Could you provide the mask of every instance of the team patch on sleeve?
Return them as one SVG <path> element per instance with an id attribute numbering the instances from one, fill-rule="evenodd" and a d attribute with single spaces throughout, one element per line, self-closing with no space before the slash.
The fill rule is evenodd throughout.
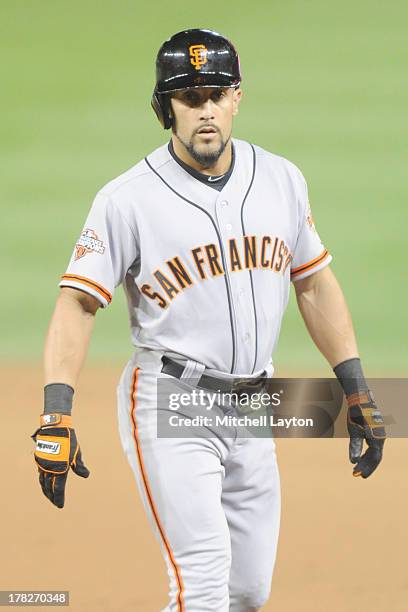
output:
<path id="1" fill-rule="evenodd" d="M 308 225 L 310 229 L 316 232 L 316 229 L 310 206 L 309 204 L 308 213 L 306 219 Z"/>
<path id="2" fill-rule="evenodd" d="M 82 232 L 80 237 L 75 246 L 75 255 L 74 259 L 77 260 L 83 257 L 88 253 L 94 252 L 99 254 L 103 254 L 105 250 L 105 246 L 102 240 L 101 241 L 93 229 L 86 228 Z"/>

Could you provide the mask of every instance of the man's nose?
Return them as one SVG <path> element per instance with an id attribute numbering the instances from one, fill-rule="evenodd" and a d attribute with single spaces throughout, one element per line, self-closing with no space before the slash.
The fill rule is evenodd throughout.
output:
<path id="1" fill-rule="evenodd" d="M 210 97 L 208 99 L 204 101 L 200 108 L 200 119 L 202 119 L 206 120 L 214 118 L 214 104 Z"/>

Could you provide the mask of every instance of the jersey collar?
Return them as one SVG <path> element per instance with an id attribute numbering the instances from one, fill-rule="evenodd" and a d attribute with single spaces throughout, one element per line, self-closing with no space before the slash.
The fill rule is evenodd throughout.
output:
<path id="1" fill-rule="evenodd" d="M 180 159 L 175 152 L 171 139 L 168 145 L 168 150 L 173 159 L 187 172 L 194 178 L 203 183 L 219 191 L 221 191 L 228 181 L 233 171 L 235 163 L 235 150 L 233 142 L 232 144 L 232 158 L 230 167 L 228 171 L 222 175 L 216 176 L 207 175 L 200 172 L 191 167 Z"/>

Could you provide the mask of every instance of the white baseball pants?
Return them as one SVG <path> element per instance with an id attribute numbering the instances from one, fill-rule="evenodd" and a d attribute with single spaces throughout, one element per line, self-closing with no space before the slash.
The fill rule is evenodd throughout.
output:
<path id="1" fill-rule="evenodd" d="M 138 348 L 124 370 L 118 388 L 118 413 L 121 442 L 135 476 L 144 505 L 166 561 L 170 583 L 170 600 L 165 612 L 254 612 L 262 607 L 269 597 L 278 539 L 280 516 L 280 483 L 274 441 L 270 438 L 236 437 L 234 431 L 229 438 L 214 437 L 164 438 L 157 437 L 157 381 L 162 365 L 160 352 Z M 174 389 L 183 390 L 183 382 L 167 376 Z"/>

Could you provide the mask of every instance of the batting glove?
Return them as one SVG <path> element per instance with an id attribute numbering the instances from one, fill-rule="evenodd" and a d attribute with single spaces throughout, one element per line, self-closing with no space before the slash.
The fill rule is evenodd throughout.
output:
<path id="1" fill-rule="evenodd" d="M 36 443 L 34 457 L 38 468 L 40 485 L 45 496 L 58 508 L 63 508 L 65 499 L 65 489 L 68 473 L 70 468 L 79 476 L 86 478 L 91 474 L 82 461 L 81 451 L 72 424 L 72 416 L 57 414 L 42 414 L 40 418 L 40 426 L 31 437 Z"/>
<path id="2" fill-rule="evenodd" d="M 348 410 L 347 422 L 350 439 L 349 450 L 349 456 L 351 463 L 356 464 L 353 471 L 353 476 L 358 477 L 367 478 L 371 475 L 381 462 L 386 435 L 383 417 L 379 409 L 376 405 L 373 396 L 369 390 L 366 392 L 355 393 L 347 396 Z M 363 456 L 362 453 L 364 441 L 365 439 L 368 447 Z"/>

